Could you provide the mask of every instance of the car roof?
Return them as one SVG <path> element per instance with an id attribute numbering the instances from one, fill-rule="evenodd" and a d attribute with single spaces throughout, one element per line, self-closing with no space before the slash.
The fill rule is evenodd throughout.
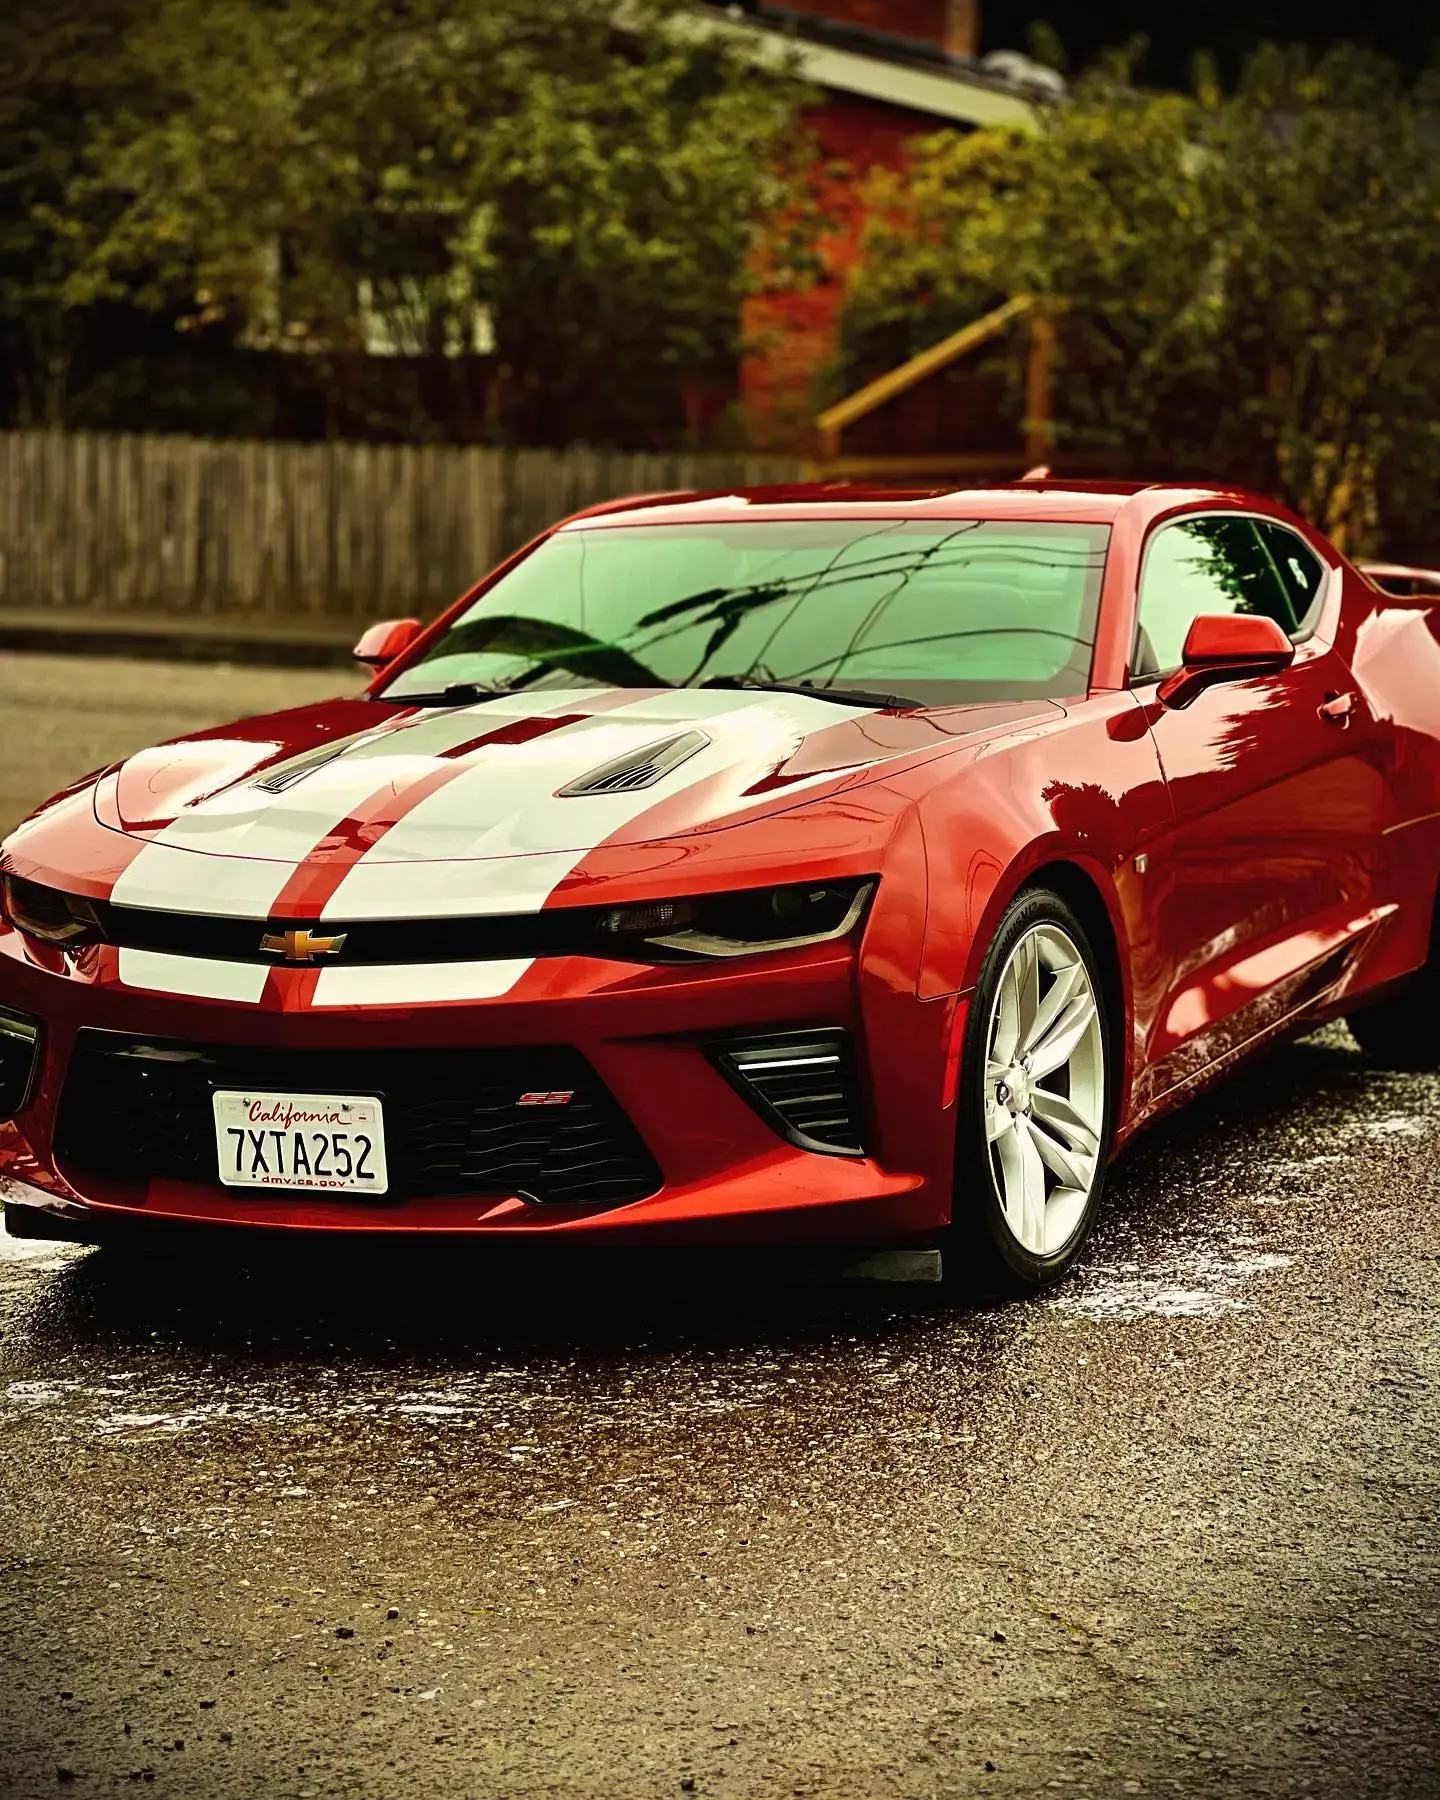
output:
<path id="1" fill-rule="evenodd" d="M 865 518 L 971 518 L 1112 523 L 1126 507 L 1145 495 L 1145 512 L 1154 513 L 1179 505 L 1217 503 L 1277 513 L 1274 501 L 1229 486 L 1174 483 L 1059 480 L 1049 479 L 970 487 L 909 487 L 847 483 L 810 483 L 696 491 L 685 490 L 629 496 L 588 508 L 563 522 L 561 529 L 630 524 L 708 524 L 729 513 L 757 521 Z"/>

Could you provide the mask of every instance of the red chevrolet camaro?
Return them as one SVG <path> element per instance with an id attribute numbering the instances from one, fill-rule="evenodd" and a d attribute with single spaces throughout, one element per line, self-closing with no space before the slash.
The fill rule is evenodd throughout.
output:
<path id="1" fill-rule="evenodd" d="M 489 577 L 432 626 L 379 626 L 359 650 L 379 671 L 365 695 L 265 716 L 148 750 L 67 788 L 16 830 L 0 850 L 0 1174 L 12 1233 L 98 1239 L 157 1219 L 324 1231 L 566 1237 L 591 1243 L 773 1242 L 942 1247 L 960 1278 L 1032 1290 L 1061 1276 L 1086 1239 L 1111 1156 L 1137 1129 L 1273 1038 L 1345 1014 L 1367 1048 L 1409 1061 L 1434 1057 L 1435 916 L 1440 850 L 1440 651 L 1431 608 L 1385 596 L 1299 518 L 1256 496 L 1220 488 L 1033 482 L 953 493 L 799 488 L 634 499 L 566 521 Z"/>

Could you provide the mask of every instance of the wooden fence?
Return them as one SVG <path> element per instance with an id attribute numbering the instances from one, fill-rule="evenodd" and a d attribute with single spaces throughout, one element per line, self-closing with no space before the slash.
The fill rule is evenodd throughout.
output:
<path id="1" fill-rule="evenodd" d="M 214 441 L 166 437 L 0 432 L 0 609 L 130 617 L 180 615 L 304 625 L 409 613 L 432 616 L 502 557 L 558 517 L 593 503 L 636 492 L 749 485 L 798 479 L 802 466 L 791 458 L 376 445 Z"/>

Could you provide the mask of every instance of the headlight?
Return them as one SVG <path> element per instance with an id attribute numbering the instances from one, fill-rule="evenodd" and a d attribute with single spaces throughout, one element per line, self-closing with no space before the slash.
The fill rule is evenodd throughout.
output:
<path id="1" fill-rule="evenodd" d="M 876 885 L 875 877 L 807 883 L 619 907 L 602 911 L 594 927 L 598 950 L 603 954 L 654 961 L 701 957 L 736 957 L 779 948 L 795 948 L 843 937 L 858 925 Z"/>
<path id="2" fill-rule="evenodd" d="M 0 876 L 0 912 L 8 923 L 33 939 L 67 949 L 76 949 L 102 941 L 103 935 L 97 911 L 90 901 L 11 875 Z"/>

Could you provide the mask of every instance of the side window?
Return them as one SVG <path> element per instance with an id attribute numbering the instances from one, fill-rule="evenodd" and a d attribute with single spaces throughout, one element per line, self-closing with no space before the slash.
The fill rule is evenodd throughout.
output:
<path id="1" fill-rule="evenodd" d="M 1257 527 L 1275 563 L 1278 575 L 1287 589 L 1297 621 L 1297 633 L 1305 633 L 1313 629 L 1317 621 L 1324 590 L 1326 570 L 1319 557 L 1297 534 L 1285 527 L 1262 521 Z"/>
<path id="2" fill-rule="evenodd" d="M 1157 530 L 1147 547 L 1141 576 L 1135 649 L 1132 661 L 1134 679 L 1145 679 L 1169 672 L 1181 666 L 1185 638 L 1193 618 L 1203 614 L 1247 613 L 1272 617 L 1287 634 L 1295 634 L 1300 619 L 1291 592 L 1256 521 L 1239 515 L 1216 515 L 1176 521 Z"/>

